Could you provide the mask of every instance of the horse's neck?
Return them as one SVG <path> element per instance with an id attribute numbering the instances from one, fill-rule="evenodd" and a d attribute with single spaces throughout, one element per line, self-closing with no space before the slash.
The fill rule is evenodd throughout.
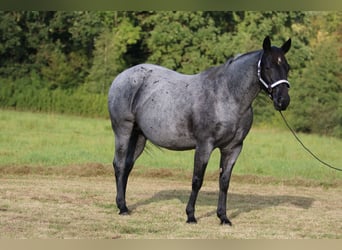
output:
<path id="1" fill-rule="evenodd" d="M 260 86 L 258 81 L 257 72 L 257 64 L 260 57 L 261 51 L 256 51 L 242 55 L 236 58 L 229 64 L 227 72 L 227 81 L 228 89 L 232 90 L 235 99 L 244 106 L 249 107 L 260 91 Z"/>

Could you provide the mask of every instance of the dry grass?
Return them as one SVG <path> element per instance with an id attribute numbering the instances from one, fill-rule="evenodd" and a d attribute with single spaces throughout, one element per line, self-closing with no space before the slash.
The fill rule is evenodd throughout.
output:
<path id="1" fill-rule="evenodd" d="M 281 184 L 269 184 L 261 182 L 257 184 L 249 184 L 236 178 L 231 183 L 228 205 L 228 215 L 233 223 L 233 227 L 220 226 L 216 214 L 217 192 L 217 181 L 206 178 L 197 203 L 198 225 L 186 225 L 185 207 L 190 191 L 190 180 L 170 178 L 164 173 L 148 176 L 133 174 L 128 185 L 127 198 L 128 205 L 132 212 L 130 216 L 119 216 L 114 204 L 115 194 L 115 182 L 110 169 L 99 164 L 92 174 L 87 166 L 73 166 L 63 175 L 52 168 L 52 173 L 43 175 L 28 169 L 26 174 L 2 173 L 0 177 L 0 238 L 115 238 L 209 238 L 213 239 L 230 238 L 267 238 L 342 238 L 342 205 L 341 186 L 332 187 L 294 186 Z M 76 170 L 83 171 L 83 177 L 69 174 Z"/>

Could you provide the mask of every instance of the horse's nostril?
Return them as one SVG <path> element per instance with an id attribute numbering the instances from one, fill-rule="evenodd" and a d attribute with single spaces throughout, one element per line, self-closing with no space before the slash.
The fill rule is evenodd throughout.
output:
<path id="1" fill-rule="evenodd" d="M 287 107 L 286 98 L 280 97 L 279 97 L 275 99 L 274 102 L 274 106 L 276 110 L 285 110 Z"/>

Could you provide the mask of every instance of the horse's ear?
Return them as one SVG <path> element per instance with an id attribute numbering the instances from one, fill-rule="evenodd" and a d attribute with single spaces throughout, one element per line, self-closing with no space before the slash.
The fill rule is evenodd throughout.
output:
<path id="1" fill-rule="evenodd" d="M 291 46 L 291 39 L 291 38 L 287 40 L 289 41 L 287 41 L 283 44 L 281 48 L 285 55 L 287 52 L 288 52 Z"/>
<path id="2" fill-rule="evenodd" d="M 266 36 L 263 42 L 263 47 L 264 51 L 269 51 L 271 48 L 271 44 L 270 37 L 268 36 Z"/>

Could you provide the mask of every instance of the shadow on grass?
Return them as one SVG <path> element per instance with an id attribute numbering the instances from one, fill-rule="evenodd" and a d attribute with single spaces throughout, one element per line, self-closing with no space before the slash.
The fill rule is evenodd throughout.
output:
<path id="1" fill-rule="evenodd" d="M 282 205 L 291 205 L 303 209 L 309 209 L 312 205 L 315 199 L 306 197 L 285 195 L 263 195 L 230 193 L 228 196 L 227 210 L 228 208 L 228 217 L 232 219 L 237 217 L 241 214 L 250 212 L 256 210 L 261 210 L 266 208 L 279 206 Z M 155 202 L 176 199 L 186 205 L 190 194 L 190 190 L 164 190 L 155 194 L 150 198 L 143 200 L 131 205 L 128 204 L 130 211 L 134 214 L 134 210 L 141 206 L 144 206 Z M 200 191 L 196 205 L 197 206 L 216 206 L 218 199 L 218 192 Z M 216 214 L 216 209 L 198 217 L 198 219 L 212 216 Z"/>

